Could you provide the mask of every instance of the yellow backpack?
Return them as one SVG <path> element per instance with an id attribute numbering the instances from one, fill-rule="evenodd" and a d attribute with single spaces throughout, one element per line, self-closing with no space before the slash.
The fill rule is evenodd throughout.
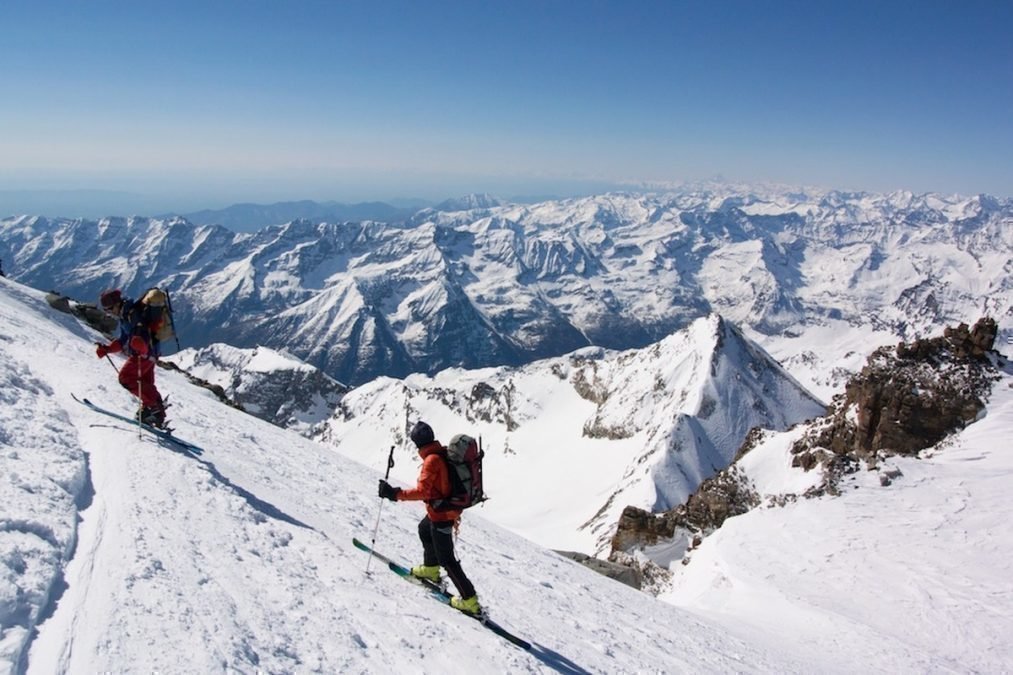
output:
<path id="1" fill-rule="evenodd" d="M 161 328 L 152 336 L 160 342 L 166 341 L 175 337 L 175 332 L 172 313 L 171 299 L 167 291 L 154 287 L 147 290 L 141 298 L 140 302 L 151 307 L 157 308 L 161 311 L 162 319 Z"/>

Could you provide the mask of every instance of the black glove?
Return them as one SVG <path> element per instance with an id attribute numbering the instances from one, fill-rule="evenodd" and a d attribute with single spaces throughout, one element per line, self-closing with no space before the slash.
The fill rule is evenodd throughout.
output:
<path id="1" fill-rule="evenodd" d="M 378 487 L 378 496 L 392 501 L 396 501 L 398 495 L 402 489 L 393 487 L 386 480 L 380 479 Z"/>

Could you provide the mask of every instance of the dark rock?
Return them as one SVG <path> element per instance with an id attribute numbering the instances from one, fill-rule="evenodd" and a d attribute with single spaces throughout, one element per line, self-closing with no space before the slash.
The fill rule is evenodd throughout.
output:
<path id="1" fill-rule="evenodd" d="M 68 297 L 55 291 L 50 291 L 46 296 L 46 300 L 49 305 L 58 311 L 75 316 L 94 329 L 106 335 L 112 335 L 118 332 L 118 322 L 115 318 L 110 316 L 93 304 L 79 303 L 73 301 Z"/>
<path id="2" fill-rule="evenodd" d="M 640 568 L 633 564 L 627 564 L 596 558 L 583 553 L 566 551 L 555 551 L 560 555 L 580 563 L 586 567 L 605 576 L 637 589 L 642 587 L 644 574 Z"/>
<path id="3" fill-rule="evenodd" d="M 984 317 L 970 330 L 966 324 L 946 329 L 943 336 L 900 344 L 893 350 L 882 348 L 872 354 L 863 370 L 847 384 L 843 398 L 836 401 L 829 419 L 794 444 L 792 452 L 799 455 L 819 446 L 839 455 L 851 455 L 870 462 L 879 454 L 915 455 L 977 419 L 995 377 L 994 366 L 989 358 L 997 332 L 996 321 Z M 814 466 L 809 459 L 800 459 L 797 464 L 808 469 Z"/>
<path id="4" fill-rule="evenodd" d="M 624 509 L 611 543 L 612 551 L 628 551 L 636 547 L 648 546 L 674 537 L 677 529 L 688 531 L 688 540 L 701 533 L 706 534 L 720 527 L 727 518 L 744 513 L 759 504 L 759 497 L 748 480 L 734 464 L 705 481 L 686 503 L 664 513 L 656 514 L 629 505 Z"/>

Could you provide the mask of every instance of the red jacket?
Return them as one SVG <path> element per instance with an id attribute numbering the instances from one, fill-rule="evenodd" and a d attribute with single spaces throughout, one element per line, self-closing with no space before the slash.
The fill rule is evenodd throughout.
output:
<path id="1" fill-rule="evenodd" d="M 452 489 L 447 464 L 445 460 L 446 450 L 439 442 L 435 441 L 419 448 L 418 452 L 423 461 L 416 488 L 402 489 L 398 494 L 397 501 L 425 501 L 427 513 L 430 521 L 437 522 L 457 521 L 462 512 L 458 510 L 436 510 L 430 503 L 450 496 Z"/>

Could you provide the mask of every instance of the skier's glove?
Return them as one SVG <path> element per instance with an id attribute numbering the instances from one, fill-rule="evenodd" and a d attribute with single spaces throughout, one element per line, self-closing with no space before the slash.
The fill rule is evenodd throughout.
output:
<path id="1" fill-rule="evenodd" d="M 104 358 L 109 352 L 107 346 L 102 344 L 96 344 L 96 354 L 99 359 Z"/>
<path id="2" fill-rule="evenodd" d="M 142 357 L 146 357 L 148 354 L 148 347 L 143 338 L 139 336 L 133 336 L 130 340 L 129 345 L 131 352 L 135 355 Z"/>
<path id="3" fill-rule="evenodd" d="M 379 497 L 393 501 L 397 501 L 398 495 L 402 489 L 391 486 L 387 481 L 381 479 L 379 482 L 378 491 Z"/>

